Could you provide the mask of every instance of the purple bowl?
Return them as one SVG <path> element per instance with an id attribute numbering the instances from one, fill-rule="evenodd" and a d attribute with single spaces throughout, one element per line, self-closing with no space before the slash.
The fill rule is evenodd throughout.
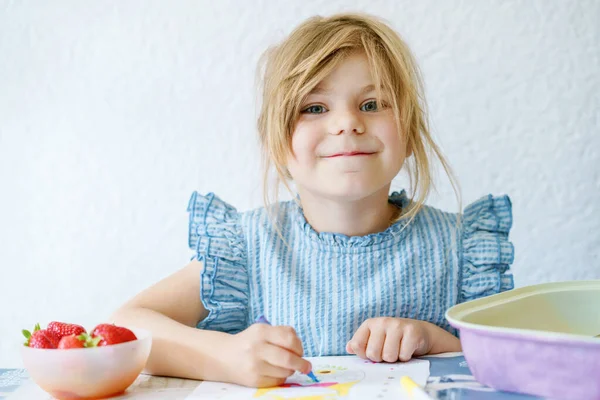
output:
<path id="1" fill-rule="evenodd" d="M 600 338 L 593 337 L 600 332 L 600 281 L 583 281 L 545 284 L 525 287 L 457 305 L 448 310 L 446 317 L 451 325 L 459 330 L 463 353 L 473 375 L 480 383 L 498 390 L 562 399 L 600 399 Z"/>

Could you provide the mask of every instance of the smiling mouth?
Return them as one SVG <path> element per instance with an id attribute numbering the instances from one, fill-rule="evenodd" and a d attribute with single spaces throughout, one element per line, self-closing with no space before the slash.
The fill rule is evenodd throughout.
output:
<path id="1" fill-rule="evenodd" d="M 375 152 L 361 152 L 355 151 L 357 152 L 344 152 L 338 153 L 331 155 L 323 157 L 326 158 L 333 158 L 348 157 L 352 157 L 369 156 L 375 154 Z"/>

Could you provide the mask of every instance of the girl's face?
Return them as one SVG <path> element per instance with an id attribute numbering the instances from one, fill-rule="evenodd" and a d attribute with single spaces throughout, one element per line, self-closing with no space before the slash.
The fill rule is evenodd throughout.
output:
<path id="1" fill-rule="evenodd" d="M 292 153 L 288 158 L 288 169 L 297 186 L 300 195 L 307 190 L 314 196 L 348 201 L 359 200 L 382 190 L 389 191 L 390 183 L 400 170 L 407 155 L 406 135 L 400 134 L 391 108 L 376 99 L 376 92 L 366 56 L 359 51 L 346 58 L 310 93 L 302 104 L 301 113 L 292 136 Z"/>

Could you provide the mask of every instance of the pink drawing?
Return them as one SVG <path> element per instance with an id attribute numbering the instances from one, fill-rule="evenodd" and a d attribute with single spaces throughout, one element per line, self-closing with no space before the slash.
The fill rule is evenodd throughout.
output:
<path id="1" fill-rule="evenodd" d="M 281 387 L 322 387 L 326 388 L 338 384 L 338 382 L 322 382 L 318 383 L 311 383 L 300 385 L 302 384 L 294 383 L 286 383 L 280 386 Z"/>

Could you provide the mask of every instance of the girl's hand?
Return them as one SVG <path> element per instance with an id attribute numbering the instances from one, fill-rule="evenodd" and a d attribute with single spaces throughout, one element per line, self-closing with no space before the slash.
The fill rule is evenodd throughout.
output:
<path id="1" fill-rule="evenodd" d="M 432 324 L 422 321 L 410 319 L 387 317 L 367 319 L 358 329 L 351 340 L 347 344 L 346 348 L 347 352 L 372 361 L 379 362 L 383 361 L 387 362 L 408 361 L 411 357 L 424 355 L 429 353 L 432 347 Z"/>
<path id="2" fill-rule="evenodd" d="M 283 384 L 286 378 L 298 371 L 302 373 L 308 373 L 312 368 L 310 362 L 302 358 L 303 350 L 301 342 L 293 328 L 288 326 L 272 326 L 260 323 L 256 323 L 239 333 L 231 336 L 223 348 L 227 355 L 227 369 L 230 373 L 228 381 L 250 387 L 269 387 Z"/>

